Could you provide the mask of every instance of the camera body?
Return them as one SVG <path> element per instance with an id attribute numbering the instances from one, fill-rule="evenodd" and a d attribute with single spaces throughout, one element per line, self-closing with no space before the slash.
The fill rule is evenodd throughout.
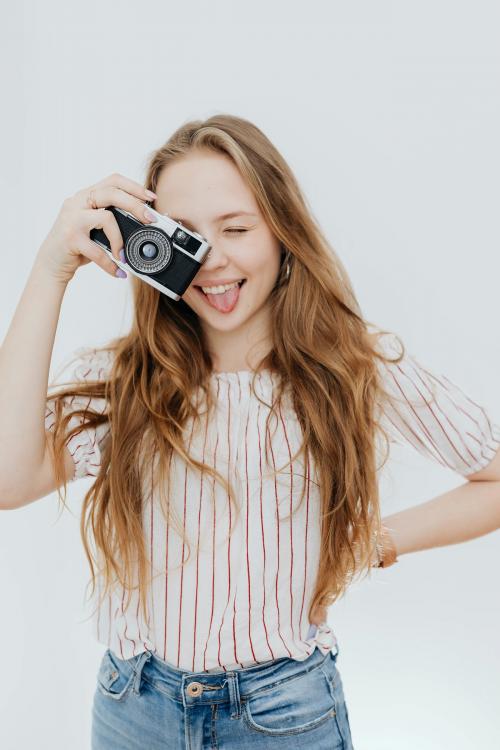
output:
<path id="1" fill-rule="evenodd" d="M 94 228 L 90 232 L 90 238 L 108 253 L 115 264 L 127 272 L 131 273 L 173 299 L 178 301 L 195 276 L 210 250 L 210 245 L 201 235 L 184 227 L 180 222 L 176 222 L 166 214 L 160 214 L 148 205 L 148 209 L 157 217 L 155 222 L 144 224 L 123 209 L 109 205 L 106 209 L 111 211 L 115 217 L 124 241 L 124 251 L 126 262 L 117 261 L 112 254 L 109 241 L 103 230 Z"/>

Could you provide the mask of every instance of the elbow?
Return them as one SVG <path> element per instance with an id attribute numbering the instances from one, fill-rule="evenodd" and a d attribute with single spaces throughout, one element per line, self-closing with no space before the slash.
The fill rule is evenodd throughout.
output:
<path id="1" fill-rule="evenodd" d="M 0 491 L 0 511 L 13 510 L 23 504 L 12 500 L 9 496 L 4 493 Z"/>
<path id="2" fill-rule="evenodd" d="M 2 485 L 0 488 L 0 510 L 14 510 L 19 508 L 32 502 L 35 498 L 31 496 L 18 485 L 12 485 L 7 487 Z"/>

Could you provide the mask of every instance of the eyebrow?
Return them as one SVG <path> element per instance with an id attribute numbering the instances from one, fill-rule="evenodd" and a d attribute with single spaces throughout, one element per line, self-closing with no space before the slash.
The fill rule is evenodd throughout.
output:
<path id="1" fill-rule="evenodd" d="M 252 216 L 257 217 L 257 214 L 250 212 L 241 210 L 237 210 L 219 216 L 214 219 L 214 223 L 220 222 L 227 219 L 236 217 L 241 216 Z M 189 228 L 190 223 L 187 219 L 172 217 L 173 220 L 182 223 Z"/>

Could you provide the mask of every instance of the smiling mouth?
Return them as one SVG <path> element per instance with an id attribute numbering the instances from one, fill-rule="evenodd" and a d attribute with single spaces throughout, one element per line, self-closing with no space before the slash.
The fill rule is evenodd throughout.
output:
<path id="1" fill-rule="evenodd" d="M 203 290 L 201 286 L 198 285 L 194 285 L 194 288 L 198 290 L 206 297 L 207 295 Z M 246 278 L 245 278 L 241 280 L 243 281 L 238 282 L 238 283 L 240 289 L 244 284 L 246 282 Z"/>
<path id="2" fill-rule="evenodd" d="M 212 294 L 203 292 L 203 289 L 198 285 L 194 285 L 194 287 L 203 298 L 205 303 L 220 313 L 229 314 L 236 308 L 240 296 L 241 288 L 247 279 L 244 279 L 229 290 L 221 293 Z"/>

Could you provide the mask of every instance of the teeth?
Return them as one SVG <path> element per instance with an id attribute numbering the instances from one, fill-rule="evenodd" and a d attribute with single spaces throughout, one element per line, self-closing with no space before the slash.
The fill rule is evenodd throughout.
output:
<path id="1" fill-rule="evenodd" d="M 230 284 L 212 287 L 201 287 L 204 293 L 217 294 L 222 293 L 234 287 L 239 285 L 239 280 Z"/>

